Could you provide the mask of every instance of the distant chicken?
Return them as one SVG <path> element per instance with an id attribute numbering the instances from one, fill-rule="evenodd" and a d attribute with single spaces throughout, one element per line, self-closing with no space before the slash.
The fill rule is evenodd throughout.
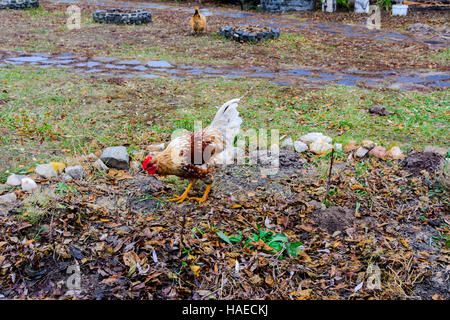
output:
<path id="1" fill-rule="evenodd" d="M 197 180 L 202 180 L 207 186 L 202 198 L 193 197 L 188 199 L 196 200 L 201 203 L 207 200 L 214 177 L 214 173 L 232 160 L 234 153 L 234 140 L 240 129 L 240 125 L 242 121 L 237 110 L 239 98 L 227 102 L 219 109 L 210 125 L 199 131 L 188 133 L 172 140 L 165 150 L 158 154 L 153 159 L 150 155 L 144 160 L 143 167 L 149 174 L 168 175 L 175 175 L 189 180 L 190 182 L 186 190 L 181 196 L 177 196 L 169 201 L 176 201 L 180 203 L 186 199 L 190 190 Z"/>
<path id="2" fill-rule="evenodd" d="M 194 33 L 197 34 L 197 33 L 205 31 L 206 27 L 206 20 L 205 16 L 200 13 L 198 7 L 195 7 L 195 12 L 191 18 L 190 20 L 190 24 Z"/>

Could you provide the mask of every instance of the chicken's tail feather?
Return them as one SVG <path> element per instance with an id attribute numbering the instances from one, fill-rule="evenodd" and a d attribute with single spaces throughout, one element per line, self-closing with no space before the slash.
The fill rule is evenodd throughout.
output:
<path id="1" fill-rule="evenodd" d="M 240 127 L 242 120 L 239 116 L 239 112 L 237 111 L 238 103 L 241 98 L 237 98 L 229 101 L 223 104 L 218 111 L 215 116 L 210 126 L 211 127 L 221 130 L 225 135 L 226 142 L 232 145 L 234 141 L 235 136 L 239 133 Z"/>

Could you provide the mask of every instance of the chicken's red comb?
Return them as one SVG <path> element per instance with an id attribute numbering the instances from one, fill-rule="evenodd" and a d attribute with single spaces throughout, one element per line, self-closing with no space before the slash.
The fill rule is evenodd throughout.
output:
<path id="1" fill-rule="evenodd" d="M 152 157 L 151 156 L 147 156 L 144 161 L 143 164 L 143 169 L 146 170 L 147 170 L 148 165 L 150 161 L 151 159 L 152 161 Z"/>

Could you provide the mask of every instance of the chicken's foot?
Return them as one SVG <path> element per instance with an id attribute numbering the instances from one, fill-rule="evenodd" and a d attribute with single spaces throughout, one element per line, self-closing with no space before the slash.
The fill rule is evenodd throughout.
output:
<path id="1" fill-rule="evenodd" d="M 208 184 L 206 188 L 204 194 L 202 198 L 194 197 L 189 197 L 190 200 L 197 200 L 199 204 L 205 202 L 208 198 L 209 193 L 211 189 L 212 184 Z"/>
<path id="2" fill-rule="evenodd" d="M 168 200 L 171 201 L 177 201 L 177 203 L 181 203 L 182 202 L 187 198 L 188 198 L 188 194 L 191 188 L 193 187 L 194 183 L 195 182 L 191 182 L 188 186 L 184 193 L 180 196 L 176 196 L 175 198 Z"/>

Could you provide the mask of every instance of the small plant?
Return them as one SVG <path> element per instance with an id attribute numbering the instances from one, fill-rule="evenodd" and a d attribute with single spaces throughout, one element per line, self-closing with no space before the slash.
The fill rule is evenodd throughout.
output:
<path id="1" fill-rule="evenodd" d="M 391 9 L 392 5 L 392 4 L 391 0 L 380 0 L 375 4 L 378 5 L 382 9 L 387 10 Z M 399 4 L 401 4 L 400 2 Z"/>
<path id="2" fill-rule="evenodd" d="M 271 231 L 259 230 L 259 233 L 255 233 L 251 234 L 249 238 L 244 242 L 244 246 L 251 248 L 255 247 L 257 243 L 263 242 L 265 244 L 270 248 L 271 253 L 278 253 L 287 252 L 288 256 L 295 257 L 299 254 L 300 250 L 301 242 L 289 242 L 287 237 L 282 234 L 276 234 Z M 240 242 L 243 240 L 241 232 L 236 236 L 229 237 L 222 232 L 217 232 L 217 235 L 223 240 L 230 245 L 234 243 Z M 282 256 L 279 257 L 282 259 Z"/>
<path id="3" fill-rule="evenodd" d="M 350 7 L 350 1 L 348 0 L 337 0 L 336 4 L 341 7 L 346 7 L 348 10 Z"/>

